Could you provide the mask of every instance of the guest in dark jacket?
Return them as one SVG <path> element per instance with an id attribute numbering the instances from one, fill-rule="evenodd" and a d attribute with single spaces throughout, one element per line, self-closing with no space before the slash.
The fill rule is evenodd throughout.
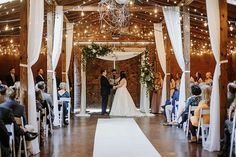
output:
<path id="1" fill-rule="evenodd" d="M 7 74 L 6 81 L 8 87 L 13 86 L 14 86 L 15 82 L 20 80 L 18 80 L 18 78 L 15 74 L 15 68 L 11 68 L 9 71 L 10 74 L 8 76 Z"/>
<path id="2" fill-rule="evenodd" d="M 37 70 L 38 75 L 36 76 L 35 81 L 36 84 L 41 81 L 45 82 L 43 75 L 44 71 L 43 73 L 43 68 L 42 70 L 41 68 Z"/>
<path id="3" fill-rule="evenodd" d="M 102 113 L 100 114 L 104 115 L 106 112 L 107 114 L 106 110 L 108 101 L 108 97 L 110 93 L 110 91 L 113 86 L 111 85 L 110 84 L 106 76 L 107 75 L 107 71 L 105 70 L 101 70 L 101 75 L 102 75 L 100 79 L 101 90 L 102 102 Z"/>

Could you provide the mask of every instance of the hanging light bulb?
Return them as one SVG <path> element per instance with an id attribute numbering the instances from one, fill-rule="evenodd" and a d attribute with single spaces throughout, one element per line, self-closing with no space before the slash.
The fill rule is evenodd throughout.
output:
<path id="1" fill-rule="evenodd" d="M 5 31 L 8 31 L 9 29 L 8 23 L 5 27 Z"/>
<path id="2" fill-rule="evenodd" d="M 208 22 L 204 22 L 204 25 L 206 28 L 208 24 L 206 23 Z"/>
<path id="3" fill-rule="evenodd" d="M 81 16 L 84 16 L 85 15 L 83 11 L 81 12 Z"/>
<path id="4" fill-rule="evenodd" d="M 230 31 L 234 31 L 232 30 L 234 29 L 232 25 L 229 27 Z"/>

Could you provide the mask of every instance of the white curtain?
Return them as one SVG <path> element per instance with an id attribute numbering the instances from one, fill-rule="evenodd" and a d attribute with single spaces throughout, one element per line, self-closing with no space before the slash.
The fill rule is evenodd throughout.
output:
<path id="1" fill-rule="evenodd" d="M 114 60 L 116 61 L 120 61 L 129 59 L 137 56 L 139 55 L 144 51 L 139 51 L 141 52 L 114 52 L 105 56 L 100 57 L 96 57 L 103 60 L 114 61 Z"/>
<path id="2" fill-rule="evenodd" d="M 236 0 L 227 0 L 227 3 L 234 5 L 236 5 Z"/>
<path id="3" fill-rule="evenodd" d="M 54 109 L 53 107 L 54 115 L 54 120 L 53 122 L 54 126 L 58 126 L 59 125 L 58 108 L 57 91 L 56 74 L 55 72 L 58 62 L 61 52 L 62 45 L 63 29 L 63 8 L 62 6 L 58 6 L 56 7 L 55 20 L 54 31 L 53 46 L 52 59 L 53 77 L 53 101 Z"/>
<path id="4" fill-rule="evenodd" d="M 154 24 L 155 39 L 156 43 L 156 47 L 159 60 L 160 64 L 165 76 L 164 75 L 163 84 L 162 91 L 161 104 L 160 106 L 165 104 L 165 102 L 167 97 L 166 93 L 167 95 L 166 82 L 166 56 L 164 44 L 163 35 L 162 27 L 162 23 L 156 23 L 158 24 Z"/>
<path id="5" fill-rule="evenodd" d="M 84 71 L 82 61 L 81 63 L 81 100 L 80 111 L 79 115 L 84 116 L 86 116 L 86 108 L 87 106 L 86 101 L 87 103 L 86 98 L 86 71 Z M 82 55 L 81 57 L 83 57 Z"/>
<path id="6" fill-rule="evenodd" d="M 40 53 L 42 38 L 43 31 L 44 11 L 44 0 L 30 0 L 29 16 L 28 31 L 28 60 L 28 69 L 27 67 L 28 73 L 28 120 L 30 125 L 31 125 L 37 130 L 39 129 L 37 123 L 36 103 L 34 79 L 31 67 L 36 63 L 39 57 Z M 38 138 L 37 138 L 31 142 L 31 152 L 32 154 L 36 154 L 40 152 L 39 147 Z"/>
<path id="7" fill-rule="evenodd" d="M 220 67 L 220 20 L 219 1 L 217 0 L 214 1 L 210 0 L 206 0 L 208 23 L 210 38 L 212 48 L 214 57 L 216 61 L 216 65 L 213 79 L 213 83 L 211 99 L 210 106 L 210 129 L 206 144 L 203 149 L 207 149 L 209 151 L 219 151 L 220 149 L 220 106 L 219 91 L 219 87 Z"/>
<path id="8" fill-rule="evenodd" d="M 180 88 L 179 93 L 180 91 L 179 100 L 179 105 L 177 115 L 177 117 L 184 108 L 185 104 L 186 96 L 185 81 L 185 73 L 188 71 L 185 71 L 185 66 L 183 50 L 182 41 L 181 29 L 180 16 L 180 11 L 179 7 L 163 7 L 163 11 L 166 24 L 168 32 L 170 39 L 174 52 L 176 59 L 183 73 L 182 74 L 180 84 Z"/>
<path id="9" fill-rule="evenodd" d="M 70 91 L 69 78 L 68 74 L 70 65 L 71 57 L 72 50 L 73 40 L 73 23 L 67 23 L 66 26 L 67 31 L 66 32 L 67 36 L 66 41 L 66 77 L 67 89 L 68 93 Z"/>

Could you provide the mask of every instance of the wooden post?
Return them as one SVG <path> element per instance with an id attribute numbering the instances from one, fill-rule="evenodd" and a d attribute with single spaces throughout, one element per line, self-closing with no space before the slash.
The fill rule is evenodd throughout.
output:
<path id="1" fill-rule="evenodd" d="M 80 79 L 80 71 L 79 60 L 80 52 L 79 54 L 78 49 L 75 45 L 73 51 L 74 52 L 73 59 L 74 57 L 73 61 L 74 59 L 74 65 L 73 63 L 74 67 L 74 113 L 79 112 L 80 96 L 80 84 L 81 86 Z"/>
<path id="2" fill-rule="evenodd" d="M 219 0 L 220 14 L 220 56 L 221 66 L 220 85 L 220 119 L 221 137 L 223 137 L 224 133 L 224 123 L 227 113 L 227 92 L 228 74 L 227 50 L 228 32 L 228 11 L 227 4 L 226 0 Z"/>
<path id="3" fill-rule="evenodd" d="M 166 84 L 167 90 L 166 88 L 167 92 L 166 90 L 167 94 L 167 99 L 171 98 L 170 97 L 170 80 L 171 66 L 170 67 L 171 61 L 171 45 L 169 37 L 167 37 L 165 41 L 165 45 L 166 59 L 166 75 L 167 73 L 166 80 Z"/>
<path id="4" fill-rule="evenodd" d="M 53 76 L 52 65 L 52 59 L 53 43 L 53 29 L 54 25 L 53 23 L 54 19 L 53 12 L 51 11 L 47 13 L 47 92 L 51 94 L 52 94 L 53 88 L 53 84 L 52 80 Z"/>
<path id="5" fill-rule="evenodd" d="M 62 73 L 61 77 L 62 75 L 61 80 L 62 82 L 66 82 L 66 30 L 64 30 L 63 33 L 62 47 L 61 60 L 62 71 L 61 75 Z M 66 24 L 65 22 L 63 27 L 66 28 Z"/>
<path id="6" fill-rule="evenodd" d="M 20 35 L 20 85 L 20 100 L 21 104 L 25 105 L 26 113 L 27 116 L 28 114 L 28 99 L 27 95 L 28 85 L 28 80 L 27 65 L 27 61 L 28 53 L 27 55 L 28 39 L 28 25 L 27 27 L 28 21 L 28 8 L 29 0 L 23 0 L 21 6 L 20 25 L 21 26 Z"/>
<path id="7" fill-rule="evenodd" d="M 185 77 L 186 81 L 185 82 L 186 94 L 186 98 L 188 98 L 189 97 L 191 93 L 190 86 L 190 15 L 189 11 L 187 7 L 183 7 L 183 21 L 184 41 L 183 48 L 184 46 L 183 52 L 184 50 L 185 69 L 187 71 L 189 71 L 185 73 Z"/>

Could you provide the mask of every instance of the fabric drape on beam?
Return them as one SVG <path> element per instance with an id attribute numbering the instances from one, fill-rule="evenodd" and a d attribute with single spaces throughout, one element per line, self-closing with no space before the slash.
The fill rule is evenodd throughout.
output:
<path id="1" fill-rule="evenodd" d="M 179 105 L 178 110 L 177 117 L 184 108 L 185 104 L 186 96 L 185 81 L 185 73 L 189 71 L 186 71 L 185 68 L 185 64 L 183 51 L 182 38 L 181 32 L 180 13 L 180 8 L 178 7 L 163 7 L 163 11 L 166 24 L 168 32 L 170 39 L 174 52 L 176 59 L 182 71 L 181 81 L 180 82 L 180 86 Z"/>
<path id="2" fill-rule="evenodd" d="M 162 27 L 162 23 L 156 23 L 158 24 L 154 24 L 154 29 L 156 45 L 157 53 L 161 67 L 163 71 L 165 76 L 164 75 L 163 84 L 162 91 L 161 104 L 160 106 L 165 104 L 166 99 L 167 99 L 166 76 L 166 56 L 164 44 L 163 34 Z"/>
<path id="3" fill-rule="evenodd" d="M 210 38 L 211 45 L 213 52 L 214 57 L 216 61 L 216 65 L 213 79 L 213 83 L 211 99 L 210 106 L 210 126 L 209 135 L 207 139 L 207 141 L 204 147 L 204 149 L 208 150 L 209 151 L 219 151 L 220 149 L 220 108 L 219 87 L 220 67 L 220 20 L 219 1 L 217 0 L 214 1 L 210 0 L 206 0 L 207 13 L 208 23 Z"/>
<path id="4" fill-rule="evenodd" d="M 120 61 L 129 59 L 137 56 L 139 55 L 144 51 L 139 51 L 141 52 L 114 52 L 105 56 L 100 57 L 96 57 L 103 60 L 114 61 L 114 60 L 116 61 Z"/>
<path id="5" fill-rule="evenodd" d="M 33 126 L 37 131 L 38 129 L 36 107 L 36 101 L 35 90 L 34 79 L 31 67 L 36 63 L 39 57 L 41 48 L 42 37 L 43 31 L 44 11 L 44 0 L 30 0 L 29 16 L 28 31 L 28 60 L 27 59 L 28 65 L 28 69 L 27 67 L 28 75 L 28 118 L 29 124 Z M 31 142 L 31 148 L 30 150 L 32 154 L 36 154 L 40 152 L 39 147 L 38 138 L 37 138 Z"/>
<path id="6" fill-rule="evenodd" d="M 55 20 L 54 30 L 53 47 L 52 58 L 53 82 L 53 103 L 54 109 L 53 107 L 54 116 L 54 120 L 53 122 L 54 126 L 58 126 L 59 125 L 58 108 L 57 91 L 56 74 L 55 72 L 58 62 L 61 52 L 62 45 L 63 29 L 63 8 L 62 6 L 58 6 L 56 7 Z"/>
<path id="7" fill-rule="evenodd" d="M 68 75 L 70 65 L 71 59 L 72 48 L 73 42 L 73 23 L 67 23 L 66 26 L 66 30 L 67 28 L 66 32 L 67 36 L 66 41 L 66 79 L 67 87 L 67 91 L 70 92 L 69 76 Z"/>

